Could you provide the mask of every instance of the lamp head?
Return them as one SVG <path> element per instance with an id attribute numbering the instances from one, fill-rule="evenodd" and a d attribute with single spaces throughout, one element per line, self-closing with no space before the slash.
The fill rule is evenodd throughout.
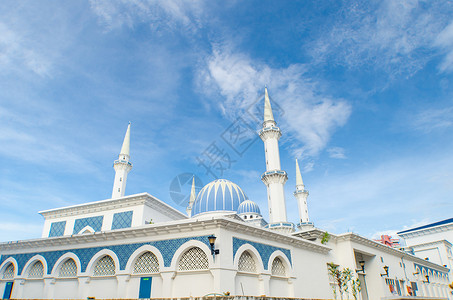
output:
<path id="1" fill-rule="evenodd" d="M 359 261 L 359 263 L 363 270 L 365 263 L 365 261 Z"/>
<path id="2" fill-rule="evenodd" d="M 209 244 L 212 246 L 215 244 L 216 236 L 212 235 L 210 235 L 209 237 L 208 235 Z"/>

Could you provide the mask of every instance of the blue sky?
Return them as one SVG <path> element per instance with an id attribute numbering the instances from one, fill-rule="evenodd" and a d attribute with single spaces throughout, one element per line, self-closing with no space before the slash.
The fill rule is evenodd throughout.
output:
<path id="1" fill-rule="evenodd" d="M 293 194 L 295 182 L 295 157 L 299 158 L 306 187 L 309 191 L 309 214 L 316 226 L 337 233 L 352 231 L 369 237 L 451 217 L 453 185 L 453 8 L 452 1 L 165 1 L 68 1 L 59 3 L 44 1 L 1 1 L 0 9 L 0 241 L 40 237 L 43 220 L 37 211 L 110 198 L 114 177 L 113 160 L 117 158 L 128 122 L 132 122 L 131 157 L 134 167 L 128 178 L 126 194 L 147 192 L 184 211 L 169 195 L 170 184 L 178 174 L 193 173 L 205 184 L 214 179 L 196 159 L 207 159 L 206 150 L 217 146 L 222 154 L 224 171 L 215 175 L 236 182 L 267 216 L 266 188 L 259 178 L 265 167 L 263 143 L 258 139 L 235 151 L 226 141 L 230 130 L 238 125 L 255 130 L 259 124 L 251 111 L 261 106 L 265 84 L 278 112 L 275 119 L 284 133 L 280 141 L 282 168 L 287 171 L 286 198 L 289 221 L 298 222 L 296 203 Z"/>

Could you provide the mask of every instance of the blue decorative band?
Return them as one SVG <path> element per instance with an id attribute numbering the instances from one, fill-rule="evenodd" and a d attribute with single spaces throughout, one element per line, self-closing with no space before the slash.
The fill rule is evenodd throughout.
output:
<path id="1" fill-rule="evenodd" d="M 114 245 L 102 247 L 97 247 L 77 249 L 30 253 L 22 254 L 2 255 L 0 261 L 0 265 L 7 259 L 10 257 L 14 258 L 18 264 L 18 274 L 21 274 L 24 266 L 33 256 L 40 255 L 44 257 L 48 266 L 48 274 L 50 274 L 57 260 L 65 254 L 70 252 L 75 254 L 80 259 L 81 265 L 81 272 L 85 272 L 87 265 L 94 255 L 100 251 L 106 249 L 113 251 L 118 257 L 120 264 L 120 269 L 124 270 L 129 259 L 133 252 L 144 245 L 151 245 L 157 248 L 163 256 L 165 267 L 169 267 L 175 253 L 181 245 L 191 240 L 197 240 L 209 246 L 208 236 L 199 236 L 197 237 L 192 237 L 141 243 L 118 245 Z"/>
<path id="2" fill-rule="evenodd" d="M 279 250 L 284 253 L 291 264 L 292 264 L 291 254 L 291 250 L 273 246 L 272 246 L 251 241 L 249 241 L 233 237 L 233 260 L 235 256 L 237 251 L 242 245 L 247 244 L 248 244 L 255 248 L 260 255 L 264 265 L 264 269 L 268 270 L 268 265 L 269 259 L 274 252 L 278 250 Z"/>

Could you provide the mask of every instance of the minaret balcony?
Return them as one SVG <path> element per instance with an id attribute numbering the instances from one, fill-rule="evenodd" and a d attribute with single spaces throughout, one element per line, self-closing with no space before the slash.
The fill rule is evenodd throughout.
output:
<path id="1" fill-rule="evenodd" d="M 260 137 L 263 141 L 269 138 L 275 138 L 279 139 L 282 135 L 280 128 L 273 126 L 271 127 L 266 127 L 260 130 L 259 135 Z"/>
<path id="2" fill-rule="evenodd" d="M 119 164 L 126 164 L 132 167 L 133 166 L 131 162 L 124 160 L 115 160 L 114 163 L 114 165 Z"/>
<path id="3" fill-rule="evenodd" d="M 282 183 L 282 184 L 286 183 L 287 179 L 288 179 L 287 174 L 285 171 L 281 170 L 270 170 L 272 171 L 267 171 L 262 174 L 261 179 L 266 185 L 268 185 L 272 183 Z"/>
<path id="4" fill-rule="evenodd" d="M 309 192 L 307 190 L 303 189 L 299 190 L 294 191 L 293 195 L 294 193 L 294 197 L 295 196 L 299 194 L 306 194 L 308 197 Z"/>

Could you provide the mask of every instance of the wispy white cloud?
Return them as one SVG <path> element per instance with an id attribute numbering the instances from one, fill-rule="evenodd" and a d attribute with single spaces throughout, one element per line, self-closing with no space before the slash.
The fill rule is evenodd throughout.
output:
<path id="1" fill-rule="evenodd" d="M 371 65 L 376 69 L 384 70 L 391 76 L 399 74 L 410 76 L 422 68 L 431 58 L 433 54 L 428 54 L 427 49 L 433 49 L 435 45 L 435 38 L 451 19 L 452 6 L 449 2 L 390 0 L 372 2 L 368 1 L 347 1 L 342 9 L 335 16 L 335 20 L 329 30 L 307 47 L 313 58 L 319 63 L 333 63 L 353 68 L 359 68 L 365 65 Z M 437 45 L 444 45 L 450 31 L 446 31 L 437 40 Z M 442 68 L 446 69 L 451 59 L 447 57 Z"/>
<path id="2" fill-rule="evenodd" d="M 411 124 L 415 130 L 421 131 L 425 133 L 429 133 L 434 130 L 439 129 L 445 129 L 453 126 L 453 107 L 448 107 L 441 109 L 427 109 L 411 117 Z"/>
<path id="3" fill-rule="evenodd" d="M 51 61 L 49 61 L 48 57 L 33 45 L 30 44 L 30 40 L 16 32 L 14 30 L 4 23 L 0 22 L 0 69 L 2 73 L 8 72 L 12 70 L 16 72 L 20 72 L 22 68 L 29 70 L 40 76 L 46 77 L 50 76 L 52 65 Z"/>
<path id="4" fill-rule="evenodd" d="M 339 159 L 346 159 L 345 150 L 344 148 L 338 147 L 334 147 L 327 149 L 328 154 L 329 152 L 329 157 Z"/>
<path id="5" fill-rule="evenodd" d="M 435 43 L 435 45 L 442 49 L 445 53 L 445 56 L 442 62 L 439 67 L 440 70 L 444 72 L 451 71 L 453 71 L 453 23 L 452 21 L 449 25 L 442 30 L 436 38 Z"/>
<path id="6" fill-rule="evenodd" d="M 315 155 L 325 147 L 336 128 L 345 124 L 351 112 L 351 107 L 344 99 L 335 99 L 322 93 L 315 82 L 309 77 L 304 66 L 300 64 L 293 64 L 285 68 L 273 68 L 263 63 L 253 60 L 246 55 L 221 47 L 215 47 L 211 56 L 207 58 L 206 64 L 201 66 L 198 72 L 198 82 L 203 92 L 211 99 L 217 100 L 219 95 L 223 100 L 219 107 L 226 116 L 233 118 L 248 108 L 262 95 L 264 86 L 268 85 L 270 94 L 275 100 L 284 112 L 283 118 L 277 119 L 300 146 L 293 148 L 296 156 Z"/>
<path id="7" fill-rule="evenodd" d="M 156 32 L 160 32 L 166 30 L 182 29 L 194 32 L 199 27 L 200 17 L 203 7 L 201 1 L 160 0 L 156 1 L 118 0 L 114 1 L 96 0 L 90 0 L 92 11 L 99 17 L 101 22 L 109 30 L 116 29 L 125 26 L 132 28 L 138 23 L 149 22 L 151 29 Z"/>

